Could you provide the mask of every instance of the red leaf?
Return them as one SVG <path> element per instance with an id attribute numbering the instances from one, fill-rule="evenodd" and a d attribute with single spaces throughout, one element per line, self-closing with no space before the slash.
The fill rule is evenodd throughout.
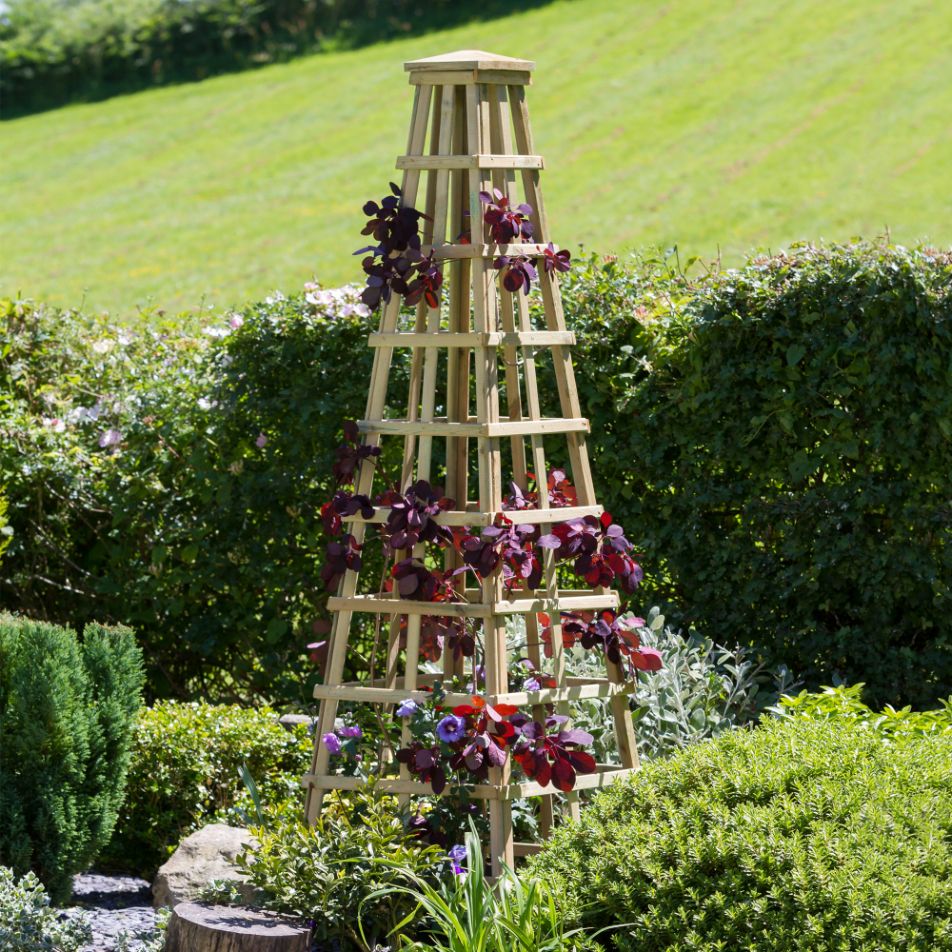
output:
<path id="1" fill-rule="evenodd" d="M 568 759 L 559 757 L 552 768 L 552 775 L 553 783 L 557 789 L 567 792 L 574 789 L 576 777 L 575 771 Z"/>

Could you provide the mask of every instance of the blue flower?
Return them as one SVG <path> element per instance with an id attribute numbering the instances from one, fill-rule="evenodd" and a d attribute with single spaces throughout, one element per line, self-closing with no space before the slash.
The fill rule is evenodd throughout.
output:
<path id="1" fill-rule="evenodd" d="M 453 871 L 456 875 L 463 875 L 466 871 L 464 864 L 467 858 L 467 849 L 465 845 L 455 845 L 449 850 L 447 855 L 452 865 Z"/>
<path id="2" fill-rule="evenodd" d="M 396 715 L 400 717 L 411 717 L 421 709 L 419 704 L 412 699 L 406 699 L 396 708 Z"/>
<path id="3" fill-rule="evenodd" d="M 441 719 L 437 725 L 436 732 L 439 738 L 446 743 L 453 743 L 460 740 L 464 736 L 466 728 L 466 723 L 463 718 L 450 714 Z"/>

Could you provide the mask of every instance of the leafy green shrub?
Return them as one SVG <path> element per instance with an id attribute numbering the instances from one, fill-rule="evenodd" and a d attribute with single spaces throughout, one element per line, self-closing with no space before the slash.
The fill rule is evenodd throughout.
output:
<path id="1" fill-rule="evenodd" d="M 299 53 L 335 45 L 351 45 L 459 21 L 490 8 L 504 8 L 497 0 L 482 0 L 481 4 L 432 0 L 424 6 L 408 0 L 150 0 L 7 0 L 0 16 L 0 98 L 4 103 L 4 113 L 13 115 L 81 99 L 94 99 L 119 92 L 175 81 L 198 80 L 223 71 L 286 60 Z"/>
<path id="2" fill-rule="evenodd" d="M 644 767 L 636 776 L 595 796 L 579 822 L 561 826 L 529 868 L 556 890 L 561 906 L 590 927 L 629 922 L 615 940 L 619 951 L 705 952 L 724 949 L 764 952 L 827 952 L 847 948 L 860 952 L 897 948 L 920 952 L 952 947 L 952 747 L 952 736 L 884 736 L 846 721 L 820 722 L 796 717 L 769 720 L 756 730 L 731 732 Z"/>
<path id="3" fill-rule="evenodd" d="M 641 596 L 679 624 L 692 626 L 717 643 L 729 644 L 739 637 L 802 675 L 810 687 L 829 682 L 835 672 L 848 683 L 863 681 L 873 702 L 927 706 L 952 692 L 952 515 L 949 503 L 952 466 L 952 255 L 876 245 L 802 247 L 691 283 L 654 262 L 635 272 L 611 262 L 577 269 L 566 284 L 566 317 L 579 339 L 575 362 L 585 411 L 592 419 L 593 468 L 600 495 L 642 548 L 646 579 Z"/>
<path id="4" fill-rule="evenodd" d="M 11 869 L 0 865 L 0 949 L 16 952 L 78 952 L 92 939 L 92 931 L 84 918 L 63 920 L 50 905 L 50 901 L 43 886 L 33 873 L 26 873 L 18 881 Z"/>
<path id="5" fill-rule="evenodd" d="M 141 654 L 130 631 L 87 624 L 81 644 L 72 630 L 4 615 L 0 617 L 0 862 L 20 874 L 32 869 L 57 903 L 69 896 L 72 875 L 88 867 L 112 834 L 125 789 L 134 716 L 140 704 L 143 678 Z"/>
<path id="6" fill-rule="evenodd" d="M 279 724 L 275 712 L 267 708 L 252 710 L 233 705 L 214 706 L 203 703 L 162 702 L 140 712 L 133 735 L 129 790 L 106 858 L 111 864 L 149 874 L 164 862 L 185 835 L 216 819 L 235 823 L 243 818 L 237 811 L 243 806 L 251 812 L 241 774 L 243 766 L 259 790 L 263 803 L 275 806 L 288 802 L 299 810 L 304 801 L 299 782 L 309 766 L 312 744 L 306 727 L 296 724 L 291 732 Z"/>
<path id="7" fill-rule="evenodd" d="M 857 244 L 754 259 L 745 269 L 688 280 L 662 262 L 582 262 L 564 280 L 565 311 L 578 337 L 575 365 L 585 412 L 592 420 L 591 450 L 598 494 L 640 548 L 647 577 L 632 607 L 659 604 L 669 619 L 720 644 L 746 643 L 772 665 L 787 664 L 813 688 L 834 678 L 865 683 L 872 701 L 923 706 L 952 693 L 952 638 L 949 474 L 952 470 L 952 263 L 947 255 Z M 276 295 L 192 337 L 170 327 L 136 333 L 69 312 L 8 301 L 0 312 L 6 342 L 0 360 L 0 478 L 9 498 L 13 539 L 0 569 L 0 592 L 10 607 L 56 620 L 98 617 L 134 625 L 149 651 L 151 687 L 156 694 L 309 699 L 314 678 L 303 650 L 322 621 L 325 595 L 318 580 L 323 544 L 318 509 L 333 491 L 328 476 L 341 420 L 362 416 L 371 352 L 363 343 L 374 322 L 362 314 L 353 289 L 287 298 Z M 406 353 L 396 353 L 391 405 L 398 416 L 406 393 Z M 543 398 L 555 393 L 550 364 L 539 358 Z"/>
<path id="8" fill-rule="evenodd" d="M 324 942 L 340 942 L 345 949 L 373 948 L 375 939 L 383 942 L 393 929 L 415 909 L 415 899 L 401 892 L 379 893 L 388 887 L 408 884 L 412 878 L 433 884 L 448 868 L 444 852 L 409 832 L 393 797 L 378 796 L 372 788 L 349 796 L 346 802 L 333 793 L 313 828 L 290 815 L 278 815 L 269 826 L 251 829 L 259 845 L 239 856 L 238 865 L 261 892 L 264 907 L 305 920 L 313 920 L 315 938 Z"/>
<path id="9" fill-rule="evenodd" d="M 875 712 L 861 701 L 863 684 L 850 686 L 825 687 L 820 693 L 801 692 L 798 696 L 782 696 L 772 712 L 782 717 L 804 718 L 821 721 L 850 722 L 889 735 L 917 734 L 921 735 L 952 734 L 952 698 L 946 699 L 941 709 L 921 711 L 912 711 L 908 706 L 898 710 L 889 705 L 881 712 Z"/>
<path id="10" fill-rule="evenodd" d="M 741 646 L 730 648 L 716 645 L 692 631 L 686 637 L 665 625 L 665 617 L 654 607 L 637 631 L 642 644 L 660 651 L 665 663 L 661 670 L 640 673 L 631 701 L 640 756 L 650 758 L 666 756 L 686 746 L 711 738 L 725 731 L 755 723 L 769 706 L 793 687 L 792 676 L 784 666 L 772 671 L 753 659 L 751 650 Z M 599 762 L 618 762 L 617 740 L 610 716 L 609 700 L 581 701 L 573 710 L 574 724 L 594 736 L 594 752 Z M 572 671 L 580 676 L 601 677 L 604 673 L 604 662 L 592 653 L 574 647 L 570 652 Z"/>
<path id="11" fill-rule="evenodd" d="M 277 295 L 193 336 L 165 327 L 137 332 L 73 313 L 16 301 L 0 307 L 7 345 L 0 357 L 0 425 L 8 438 L 0 440 L 0 483 L 6 483 L 15 535 L 0 571 L 0 594 L 11 607 L 55 620 L 105 617 L 134 626 L 147 650 L 151 691 L 158 695 L 310 699 L 315 670 L 305 655 L 327 595 L 319 579 L 324 544 L 319 509 L 332 492 L 331 465 L 342 419 L 360 417 L 367 397 L 352 381 L 369 377 L 372 355 L 365 343 L 372 324 L 353 291 L 329 291 L 323 305 Z M 405 394 L 405 370 L 397 361 L 394 386 Z"/>

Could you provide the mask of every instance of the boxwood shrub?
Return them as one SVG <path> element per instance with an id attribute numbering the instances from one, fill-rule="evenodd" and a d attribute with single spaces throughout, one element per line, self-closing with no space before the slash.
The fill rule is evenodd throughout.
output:
<path id="1" fill-rule="evenodd" d="M 843 949 L 864 952 L 892 949 L 925 952 L 952 947 L 952 735 L 890 737 L 855 724 L 774 718 L 757 729 L 730 733 L 644 767 L 630 782 L 621 782 L 596 796 L 579 821 L 562 826 L 530 865 L 559 894 L 562 908 L 588 926 L 619 925 L 613 941 L 619 952 L 832 952 Z"/>
<path id="2" fill-rule="evenodd" d="M 288 802 L 298 809 L 303 803 L 300 780 L 309 767 L 312 745 L 306 726 L 296 725 L 289 732 L 278 721 L 276 712 L 268 708 L 250 709 L 234 705 L 215 705 L 166 701 L 141 710 L 136 721 L 132 746 L 128 793 L 119 815 L 114 836 L 103 858 L 111 866 L 151 875 L 165 861 L 184 836 L 213 821 L 243 824 L 255 818 L 255 810 L 242 778 L 242 768 L 246 769 L 258 790 L 262 804 L 275 809 Z"/>
<path id="3" fill-rule="evenodd" d="M 125 791 L 133 721 L 141 700 L 143 680 L 142 656 L 130 631 L 87 624 L 81 641 L 73 630 L 0 614 L 0 865 L 9 866 L 18 875 L 33 871 L 57 903 L 69 898 L 73 875 L 89 867 L 110 838 Z"/>

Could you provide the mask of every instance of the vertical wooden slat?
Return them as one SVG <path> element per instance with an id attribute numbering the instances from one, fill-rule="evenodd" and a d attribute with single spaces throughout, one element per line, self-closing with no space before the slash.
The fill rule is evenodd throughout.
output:
<path id="1" fill-rule="evenodd" d="M 465 348 L 454 348 L 447 353 L 447 420 L 457 422 L 467 422 L 469 415 L 469 374 L 470 352 Z M 449 287 L 449 304 L 448 325 L 451 332 L 469 332 L 470 325 L 469 262 L 456 258 L 447 264 Z M 468 493 L 468 440 L 464 437 L 448 437 L 446 441 L 446 494 L 457 502 L 457 508 L 465 509 Z M 453 170 L 450 175 L 450 240 L 457 242 L 464 229 L 464 211 L 468 211 L 468 178 L 464 170 Z M 464 88 L 459 86 L 455 87 L 453 154 L 467 154 L 466 103 Z M 449 679 L 463 674 L 463 664 L 446 645 L 443 657 L 444 676 Z M 447 548 L 444 559 L 444 568 L 452 570 L 462 566 L 462 559 L 454 548 Z M 465 576 L 459 576 L 453 585 L 461 593 L 466 585 Z"/>
<path id="2" fill-rule="evenodd" d="M 352 613 L 342 610 L 335 618 L 329 640 L 325 682 L 333 685 L 342 681 Z M 377 348 L 374 357 L 366 411 L 367 418 L 380 418 L 384 410 L 393 348 Z M 337 700 L 326 699 L 321 702 L 311 773 L 313 777 L 327 774 L 329 752 L 319 739 L 332 729 L 337 715 Z M 418 87 L 415 95 L 407 148 L 409 154 L 421 154 L 424 145 L 431 94 L 429 87 Z M 382 333 L 396 329 L 400 306 L 399 298 L 395 296 L 384 306 L 379 326 Z M 305 803 L 305 812 L 309 822 L 313 822 L 321 807 L 325 790 L 309 783 Z M 408 204 L 415 204 L 419 180 L 419 170 L 405 170 L 402 182 L 403 201 Z M 373 466 L 364 464 L 360 470 L 356 492 L 370 495 L 373 483 Z M 339 587 L 339 595 L 350 596 L 356 593 L 358 573 L 348 570 Z M 358 523 L 353 526 L 352 532 L 359 545 L 363 542 L 367 526 Z M 380 435 L 372 434 L 366 438 L 367 445 L 377 445 Z"/>
<path id="3" fill-rule="evenodd" d="M 568 417 L 581 417 L 582 413 L 569 348 L 554 345 L 551 350 L 562 415 Z M 596 496 L 584 433 L 566 434 L 571 468 L 579 503 L 583 505 L 595 504 Z M 626 695 L 617 695 L 611 699 L 610 704 L 623 767 L 638 767 L 637 741 Z M 533 144 L 524 87 L 509 86 L 516 146 L 527 154 L 532 154 Z M 540 274 L 540 280 L 547 326 L 551 330 L 566 330 L 557 278 L 554 273 L 550 275 Z M 523 181 L 529 203 L 533 205 L 536 214 L 537 242 L 550 241 L 539 182 L 539 170 L 523 170 Z M 622 683 L 625 679 L 621 666 L 606 660 L 608 678 L 615 683 Z"/>

